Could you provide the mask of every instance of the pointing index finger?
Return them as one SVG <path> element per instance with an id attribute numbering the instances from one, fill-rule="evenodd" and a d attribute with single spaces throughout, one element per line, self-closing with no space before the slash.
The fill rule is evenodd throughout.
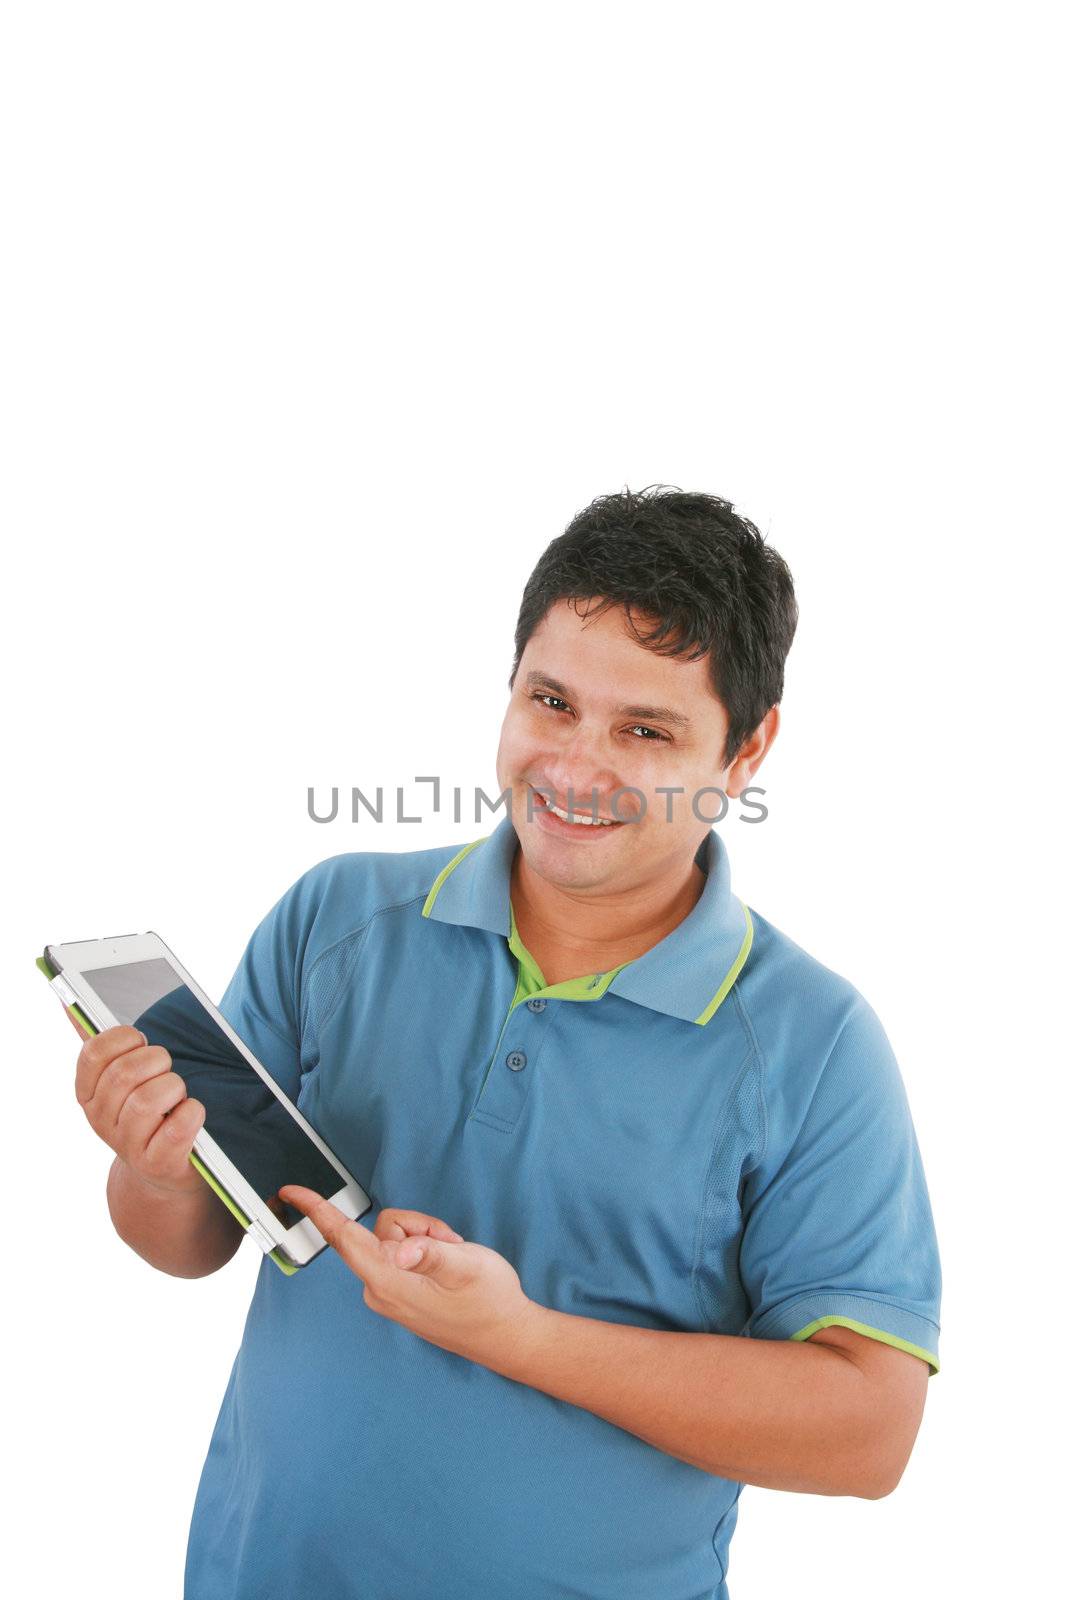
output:
<path id="1" fill-rule="evenodd" d="M 303 1186 L 285 1185 L 278 1192 L 280 1198 L 300 1210 L 311 1220 L 328 1244 L 337 1250 L 351 1267 L 356 1268 L 371 1264 L 368 1249 L 380 1254 L 380 1242 L 343 1213 L 326 1198 Z M 361 1239 L 365 1234 L 367 1241 L 366 1246 L 356 1240 L 357 1231 Z"/>

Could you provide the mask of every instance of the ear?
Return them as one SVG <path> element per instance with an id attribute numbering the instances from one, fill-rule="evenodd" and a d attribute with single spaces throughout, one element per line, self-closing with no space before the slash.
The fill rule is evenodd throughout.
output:
<path id="1" fill-rule="evenodd" d="M 770 749 L 778 733 L 780 723 L 779 706 L 773 706 L 765 715 L 761 722 L 738 751 L 727 772 L 725 787 L 727 795 L 731 798 L 738 798 L 751 781 Z"/>

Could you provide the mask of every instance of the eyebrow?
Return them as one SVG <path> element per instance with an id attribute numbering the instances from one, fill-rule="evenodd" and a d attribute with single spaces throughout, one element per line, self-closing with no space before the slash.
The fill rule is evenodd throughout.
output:
<path id="1" fill-rule="evenodd" d="M 633 705 L 618 705 L 613 708 L 614 713 L 645 720 L 662 722 L 681 730 L 689 730 L 692 726 L 689 718 L 671 708 Z M 532 671 L 526 674 L 525 687 L 530 688 L 536 686 L 552 692 L 569 701 L 573 698 L 570 690 L 557 680 L 538 671 Z"/>

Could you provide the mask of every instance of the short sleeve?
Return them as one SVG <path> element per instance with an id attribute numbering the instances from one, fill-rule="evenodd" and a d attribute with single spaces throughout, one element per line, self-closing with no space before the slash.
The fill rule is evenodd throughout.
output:
<path id="1" fill-rule="evenodd" d="M 313 906 L 314 869 L 290 887 L 256 927 L 219 1004 L 220 1012 L 293 1102 L 297 1101 L 303 1079 L 318 1063 L 313 1035 L 302 1023 L 302 970 Z"/>
<path id="2" fill-rule="evenodd" d="M 773 1102 L 769 1112 L 764 1154 L 743 1185 L 739 1269 L 752 1312 L 746 1329 L 753 1338 L 804 1340 L 826 1325 L 842 1325 L 924 1358 L 937 1373 L 941 1282 L 939 1253 L 924 1171 L 900 1070 L 881 1024 L 869 1004 L 858 996 L 817 1078 L 790 1144 L 776 1138 Z"/>

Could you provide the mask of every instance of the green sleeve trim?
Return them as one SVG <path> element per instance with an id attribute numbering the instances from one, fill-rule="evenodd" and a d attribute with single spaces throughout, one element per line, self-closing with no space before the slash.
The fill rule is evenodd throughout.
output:
<path id="1" fill-rule="evenodd" d="M 789 1337 L 793 1340 L 803 1341 L 822 1328 L 834 1325 L 843 1326 L 925 1360 L 931 1367 L 931 1377 L 941 1370 L 939 1360 L 932 1352 L 911 1342 L 846 1316 L 832 1314 L 816 1319 Z"/>
<path id="2" fill-rule="evenodd" d="M 426 917 L 430 916 L 434 902 L 442 885 L 448 876 L 470 851 L 490 836 L 485 836 L 464 846 L 445 866 L 437 876 L 422 907 L 421 916 Z"/>
<path id="3" fill-rule="evenodd" d="M 749 955 L 753 941 L 753 927 L 748 907 L 742 903 L 746 925 L 746 931 L 738 954 L 715 995 L 704 1010 L 695 1020 L 697 1025 L 705 1025 L 715 1013 L 726 997 L 735 982 Z"/>

